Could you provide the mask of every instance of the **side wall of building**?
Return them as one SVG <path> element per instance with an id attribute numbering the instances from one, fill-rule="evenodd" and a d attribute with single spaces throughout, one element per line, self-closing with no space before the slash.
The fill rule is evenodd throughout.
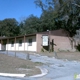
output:
<path id="1" fill-rule="evenodd" d="M 53 38 L 54 44 L 54 51 L 60 51 L 65 50 L 63 51 L 72 50 L 71 45 L 70 39 L 68 37 L 62 36 L 51 36 L 51 41 Z"/>
<path id="2" fill-rule="evenodd" d="M 38 34 L 36 35 L 37 47 L 37 52 L 41 52 L 42 46 L 42 34 Z"/>
<path id="3" fill-rule="evenodd" d="M 55 31 L 50 33 L 52 34 L 48 34 L 48 32 L 46 33 L 37 34 L 37 40 L 36 38 L 37 42 L 37 52 L 41 52 L 43 47 L 44 48 L 46 47 L 42 46 L 42 35 L 49 35 L 50 37 L 50 42 L 51 44 L 53 39 L 54 46 L 53 44 L 53 50 L 56 51 L 64 51 L 62 50 L 67 51 L 71 51 L 72 49 L 70 38 L 71 37 L 68 37 L 66 33 L 60 30 L 61 31 Z M 50 46 L 51 50 L 52 48 L 52 44 Z M 46 49 L 46 51 L 49 51 L 49 49 Z M 48 46 L 45 48 L 50 48 Z M 74 45 L 72 46 L 74 47 Z M 74 49 L 75 48 L 73 48 L 73 49 Z"/>

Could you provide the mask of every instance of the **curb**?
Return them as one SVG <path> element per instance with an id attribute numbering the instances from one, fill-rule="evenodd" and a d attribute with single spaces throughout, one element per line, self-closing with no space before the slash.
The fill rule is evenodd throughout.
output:
<path id="1" fill-rule="evenodd" d="M 47 74 L 48 72 L 48 70 L 44 68 L 38 67 L 36 68 L 39 68 L 41 70 L 41 74 L 30 76 L 31 77 L 41 77 Z"/>
<path id="2" fill-rule="evenodd" d="M 7 77 L 5 76 L 10 77 L 25 77 L 27 75 L 25 74 L 17 74 L 5 73 L 0 73 L 0 77 L 1 76 Z"/>
<path id="3" fill-rule="evenodd" d="M 26 76 L 26 74 L 17 74 L 5 73 L 0 73 L 0 76 L 7 77 L 15 77 L 20 78 L 18 77 L 22 78 Z M 41 77 L 47 74 L 48 72 L 48 70 L 44 68 L 38 67 L 38 66 L 35 68 L 39 68 L 41 70 L 41 74 L 39 74 L 31 76 L 29 77 Z"/>

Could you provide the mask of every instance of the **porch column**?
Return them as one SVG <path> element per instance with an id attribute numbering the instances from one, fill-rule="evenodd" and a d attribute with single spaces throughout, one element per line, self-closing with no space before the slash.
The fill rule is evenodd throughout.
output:
<path id="1" fill-rule="evenodd" d="M 24 52 L 25 50 L 25 35 L 24 37 Z"/>
<path id="2" fill-rule="evenodd" d="M 1 39 L 1 41 L 1 51 L 2 49 L 2 45 L 3 43 Z"/>
<path id="3" fill-rule="evenodd" d="M 16 56 L 16 36 L 15 38 L 15 58 Z"/>
<path id="4" fill-rule="evenodd" d="M 9 39 L 7 39 L 7 55 L 8 53 L 8 47 Z"/>
<path id="5" fill-rule="evenodd" d="M 48 35 L 49 37 L 49 54 L 51 51 L 51 46 L 50 41 L 51 43 L 51 36 L 50 38 L 51 32 L 50 30 Z"/>

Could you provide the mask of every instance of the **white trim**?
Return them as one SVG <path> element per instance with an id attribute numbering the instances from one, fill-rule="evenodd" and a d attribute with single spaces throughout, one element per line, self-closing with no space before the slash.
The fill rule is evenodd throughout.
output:
<path id="1" fill-rule="evenodd" d="M 31 77 L 41 77 L 47 74 L 48 72 L 48 70 L 44 68 L 38 67 L 35 68 L 39 68 L 41 70 L 41 74 L 30 76 Z"/>

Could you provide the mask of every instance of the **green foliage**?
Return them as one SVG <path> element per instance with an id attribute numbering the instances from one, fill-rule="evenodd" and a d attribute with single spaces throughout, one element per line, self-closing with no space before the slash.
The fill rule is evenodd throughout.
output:
<path id="1" fill-rule="evenodd" d="M 18 26 L 18 22 L 14 19 L 8 18 L 10 19 L 5 19 L 1 21 L 0 22 L 0 36 L 9 36 L 7 37 L 13 36 L 17 36 L 19 34 L 20 30 Z"/>
<path id="2" fill-rule="evenodd" d="M 54 25 L 55 24 L 54 18 L 56 17 L 53 15 L 53 12 L 52 11 L 46 11 L 42 13 L 41 17 L 40 17 L 40 20 L 41 20 L 41 25 L 43 29 L 43 31 L 47 31 L 47 30 L 53 30 L 53 29 L 56 29 L 55 25 Z M 54 16 L 54 17 L 53 17 Z"/>
<path id="3" fill-rule="evenodd" d="M 41 16 L 42 20 L 43 31 L 47 29 L 51 30 L 56 29 L 60 29 L 60 28 L 64 29 L 69 32 L 69 33 L 71 37 L 75 35 L 74 34 L 76 33 L 76 30 L 80 28 L 80 20 L 79 22 L 80 16 L 80 9 L 79 4 L 80 6 L 80 1 L 78 0 L 43 0 L 45 1 L 41 0 L 35 0 L 35 4 L 41 8 L 43 12 Z"/>
<path id="4" fill-rule="evenodd" d="M 40 20 L 38 17 L 31 15 L 19 25 L 22 27 L 20 27 L 21 33 L 25 34 L 29 34 L 38 32 L 42 31 L 42 29 L 40 23 L 41 25 Z"/>
<path id="5" fill-rule="evenodd" d="M 24 68 L 27 69 L 25 68 L 29 69 L 32 67 L 28 65 L 23 64 L 25 65 L 20 65 L 20 68 Z"/>
<path id="6" fill-rule="evenodd" d="M 39 65 L 43 65 L 43 63 L 41 62 L 34 62 Z"/>
<path id="7" fill-rule="evenodd" d="M 44 52 L 44 48 L 43 49 L 42 47 L 41 52 Z"/>
<path id="8" fill-rule="evenodd" d="M 76 32 L 77 29 L 79 29 L 79 25 L 78 25 L 78 18 L 79 18 L 79 15 L 80 13 L 79 12 L 80 12 L 80 8 L 74 5 L 71 3 L 80 4 L 80 2 L 78 0 L 65 0 L 65 3 L 64 0 L 61 0 L 62 1 L 62 3 L 59 2 L 59 4 L 60 5 L 59 8 L 57 8 L 58 9 L 58 16 L 56 17 L 56 24 L 58 26 L 60 25 L 60 27 L 68 31 L 71 37 L 73 37 Z M 60 0 L 59 0 L 60 1 Z"/>

